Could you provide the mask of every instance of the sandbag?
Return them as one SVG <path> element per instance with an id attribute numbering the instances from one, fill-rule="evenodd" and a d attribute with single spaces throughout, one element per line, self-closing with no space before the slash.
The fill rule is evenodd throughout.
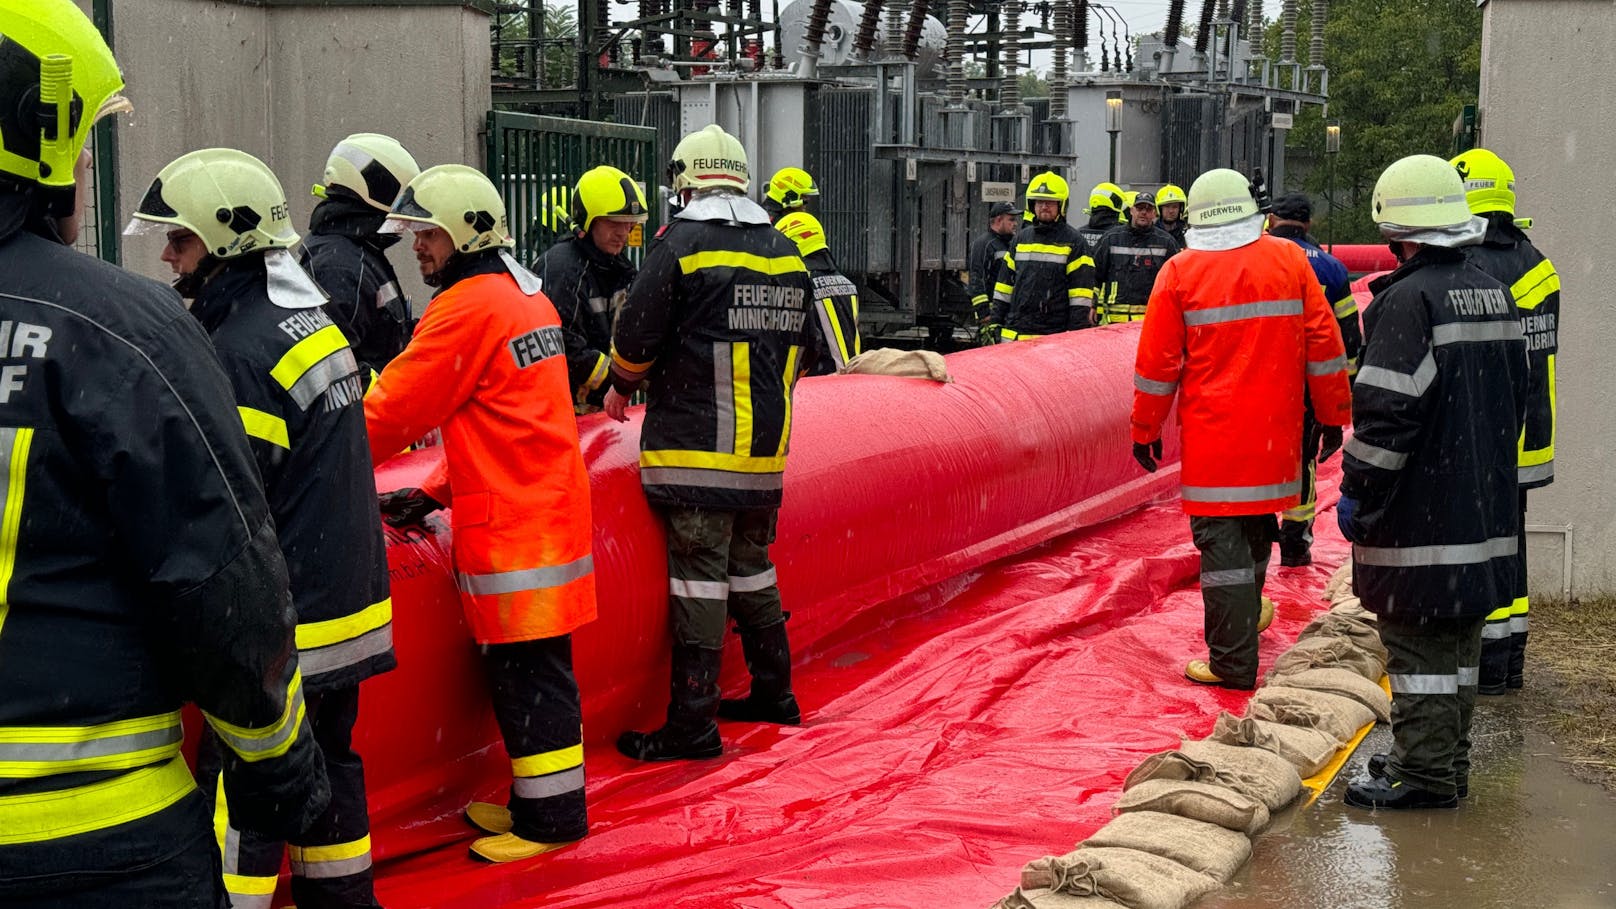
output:
<path id="1" fill-rule="evenodd" d="M 1329 635 L 1316 635 L 1309 638 L 1303 638 L 1276 659 L 1269 674 L 1269 680 L 1282 675 L 1315 668 L 1334 668 L 1347 670 L 1376 683 L 1385 673 L 1385 661 L 1374 654 L 1360 647 L 1348 638 Z"/>
<path id="2" fill-rule="evenodd" d="M 1281 674 L 1277 673 L 1270 677 L 1270 684 L 1281 685 L 1293 688 L 1317 690 L 1348 697 L 1361 703 L 1372 711 L 1376 719 L 1381 722 L 1390 722 L 1390 697 L 1380 685 L 1350 670 L 1327 668 L 1315 668 Z"/>
<path id="3" fill-rule="evenodd" d="M 995 903 L 991 909 L 1083 909 L 1087 907 L 1094 909 L 1114 908 L 1122 905 L 1100 896 L 1079 896 L 1048 889 L 1026 889 L 1018 887 L 1015 891 Z"/>
<path id="4" fill-rule="evenodd" d="M 1181 909 L 1222 886 L 1218 880 L 1165 858 L 1147 852 L 1113 847 L 1083 847 L 1065 855 L 1040 858 L 1022 868 L 1021 890 L 1047 889 L 1079 896 L 1100 896 L 1132 909 Z"/>
<path id="5" fill-rule="evenodd" d="M 926 379 L 942 383 L 953 383 L 943 355 L 930 351 L 877 348 L 862 353 L 854 357 L 838 370 L 838 374 L 866 374 Z"/>
<path id="6" fill-rule="evenodd" d="M 1206 740 L 1229 745 L 1258 747 L 1273 752 L 1286 760 L 1304 777 L 1312 776 L 1324 767 L 1332 760 L 1343 743 L 1326 734 L 1316 730 L 1248 717 L 1238 717 L 1223 711 Z"/>
<path id="7" fill-rule="evenodd" d="M 1125 790 L 1143 781 L 1156 779 L 1181 780 L 1220 784 L 1255 798 L 1272 812 L 1285 806 L 1301 792 L 1301 780 L 1297 770 L 1282 758 L 1264 750 L 1203 742 L 1185 742 L 1181 749 L 1159 753 L 1145 758 L 1124 781 Z"/>
<path id="8" fill-rule="evenodd" d="M 1353 592 L 1352 579 L 1352 561 L 1348 559 L 1332 573 L 1325 585 L 1323 593 L 1323 599 L 1333 604 L 1348 598 L 1357 599 Z"/>
<path id="9" fill-rule="evenodd" d="M 1262 802 L 1246 794 L 1218 784 L 1186 780 L 1150 779 L 1142 781 L 1126 790 L 1113 807 L 1113 812 L 1148 811 L 1168 813 L 1218 826 L 1252 836 L 1269 824 L 1270 812 Z"/>
<path id="10" fill-rule="evenodd" d="M 1309 640 L 1319 637 L 1336 637 L 1348 640 L 1355 646 L 1372 655 L 1384 664 L 1387 658 L 1387 652 L 1379 635 L 1378 626 L 1375 622 L 1340 612 L 1329 611 L 1321 614 L 1313 619 L 1298 636 L 1298 642 Z"/>
<path id="11" fill-rule="evenodd" d="M 1228 830 L 1220 826 L 1161 812 L 1139 811 L 1118 815 L 1079 845 L 1083 847 L 1112 847 L 1132 849 L 1163 857 L 1222 882 L 1229 881 L 1249 857 L 1252 849 L 1251 841 L 1244 833 Z"/>
<path id="12" fill-rule="evenodd" d="M 1375 721 L 1375 715 L 1371 709 L 1351 698 L 1323 691 L 1269 684 L 1258 690 L 1248 702 L 1247 715 L 1259 719 L 1318 730 L 1341 741 L 1350 741 L 1359 730 Z"/>

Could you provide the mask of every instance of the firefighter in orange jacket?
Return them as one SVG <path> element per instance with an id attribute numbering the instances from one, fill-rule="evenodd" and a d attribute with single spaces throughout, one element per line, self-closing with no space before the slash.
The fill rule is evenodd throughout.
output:
<path id="1" fill-rule="evenodd" d="M 1264 220 L 1243 175 L 1219 168 L 1202 175 L 1190 189 L 1188 250 L 1170 259 L 1158 277 L 1147 310 L 1137 356 L 1132 426 L 1134 456 L 1151 473 L 1161 455 L 1161 431 L 1176 396 L 1181 394 L 1183 502 L 1200 555 L 1208 659 L 1189 662 L 1184 675 L 1198 683 L 1248 690 L 1256 685 L 1259 632 L 1271 615 L 1260 594 L 1277 529 L 1275 513 L 1299 502 L 1304 391 L 1311 396 L 1320 423 L 1345 426 L 1350 414 L 1350 394 L 1343 342 L 1332 311 L 1301 248 L 1288 241 L 1263 235 Z"/>
<path id="2" fill-rule="evenodd" d="M 589 484 L 578 441 L 560 319 L 533 276 L 510 256 L 505 207 L 496 189 L 480 172 L 460 164 L 429 168 L 409 183 L 395 204 L 384 230 L 415 232 L 414 249 L 424 281 L 438 290 L 405 350 L 384 370 L 364 401 L 373 454 L 379 464 L 434 427 L 442 427 L 444 462 L 421 488 L 394 491 L 382 497 L 383 518 L 395 526 L 415 523 L 438 508 L 452 506 L 453 556 L 463 607 L 485 658 L 496 715 L 514 771 L 508 807 L 476 802 L 466 808 L 467 820 L 490 835 L 472 843 L 472 856 L 497 863 L 529 858 L 582 838 L 587 833 L 579 692 L 572 669 L 570 632 L 595 618 Z"/>

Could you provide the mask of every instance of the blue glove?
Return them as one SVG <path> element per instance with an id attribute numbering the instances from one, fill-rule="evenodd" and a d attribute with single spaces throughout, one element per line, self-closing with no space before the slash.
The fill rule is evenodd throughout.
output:
<path id="1" fill-rule="evenodd" d="M 1356 542 L 1354 527 L 1354 517 L 1358 503 L 1356 499 L 1343 495 L 1338 500 L 1336 511 L 1338 526 L 1344 538 L 1350 542 Z"/>

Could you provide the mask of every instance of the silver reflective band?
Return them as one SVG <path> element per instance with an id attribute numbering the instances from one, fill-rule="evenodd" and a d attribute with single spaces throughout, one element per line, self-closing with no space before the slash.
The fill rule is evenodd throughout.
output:
<path id="1" fill-rule="evenodd" d="M 326 392 L 334 383 L 358 372 L 358 367 L 350 348 L 344 347 L 330 354 L 301 375 L 288 392 L 301 409 L 306 410 Z"/>
<path id="2" fill-rule="evenodd" d="M 1134 378 L 1134 387 L 1144 393 L 1163 396 L 1171 395 L 1175 393 L 1178 386 L 1178 382 L 1165 382 L 1148 379 L 1136 374 Z"/>
<path id="3" fill-rule="evenodd" d="M 1016 262 L 1036 262 L 1058 264 L 1066 264 L 1066 256 L 1053 253 L 1041 252 L 1029 252 L 1018 250 L 1015 255 Z"/>
<path id="4" fill-rule="evenodd" d="M 1457 682 L 1459 687 L 1477 687 L 1479 683 L 1479 667 L 1460 667 L 1457 671 Z"/>
<path id="5" fill-rule="evenodd" d="M 1118 246 L 1110 248 L 1110 253 L 1122 255 L 1145 255 L 1164 256 L 1168 253 L 1164 247 L 1130 247 Z"/>
<path id="6" fill-rule="evenodd" d="M 538 777 L 514 777 L 512 791 L 518 798 L 533 799 L 548 798 L 581 790 L 585 787 L 585 773 L 583 765 Z"/>
<path id="7" fill-rule="evenodd" d="M 475 596 L 498 595 L 559 587 L 591 574 L 593 570 L 592 555 L 586 555 L 576 560 L 560 565 L 474 575 L 462 573 L 458 574 L 460 590 Z"/>
<path id="8" fill-rule="evenodd" d="M 1480 564 L 1495 558 L 1513 557 L 1518 552 L 1518 539 L 1514 536 L 1491 538 L 1481 543 L 1398 547 L 1374 547 L 1354 545 L 1354 558 L 1359 564 L 1383 567 L 1423 567 Z"/>
<path id="9" fill-rule="evenodd" d="M 1508 627 L 1512 635 L 1529 633 L 1529 620 L 1527 616 L 1522 615 L 1520 616 L 1512 616 L 1508 623 Z"/>
<path id="10" fill-rule="evenodd" d="M 993 294 L 993 299 L 1002 302 L 1009 302 L 1011 298 L 1010 294 L 999 290 L 996 288 Z"/>
<path id="11" fill-rule="evenodd" d="M 1194 327 L 1260 318 L 1299 315 L 1303 312 L 1303 300 L 1286 300 L 1262 301 L 1198 310 L 1190 310 L 1183 313 L 1184 325 Z"/>
<path id="12" fill-rule="evenodd" d="M 1347 367 L 1347 358 L 1343 355 L 1326 361 L 1318 362 L 1310 360 L 1307 364 L 1307 374 L 1311 376 L 1326 376 L 1344 371 Z"/>
<path id="13" fill-rule="evenodd" d="M 1384 199 L 1382 203 L 1385 207 L 1430 205 L 1456 203 L 1466 201 L 1463 193 L 1457 195 L 1406 197 Z"/>
<path id="14" fill-rule="evenodd" d="M 642 484 L 718 488 L 751 491 L 767 491 L 783 489 L 783 475 L 779 473 L 747 473 L 699 468 L 658 467 L 641 467 L 640 472 Z"/>
<path id="15" fill-rule="evenodd" d="M 1432 326 L 1432 342 L 1434 346 L 1442 346 L 1455 343 L 1506 341 L 1523 338 L 1517 319 L 1507 321 L 1456 323 Z"/>
<path id="16" fill-rule="evenodd" d="M 391 622 L 354 638 L 324 647 L 299 651 L 299 665 L 306 679 L 325 673 L 355 665 L 373 657 L 386 653 L 393 645 L 392 626 Z"/>
<path id="17" fill-rule="evenodd" d="M 1434 675 L 1421 674 L 1399 675 L 1394 674 L 1389 676 L 1392 694 L 1419 695 L 1453 695 L 1458 693 L 1459 679 L 1458 674 Z"/>
<path id="18" fill-rule="evenodd" d="M 669 578 L 669 590 L 671 595 L 681 597 L 722 601 L 727 599 L 731 588 L 728 583 L 721 581 L 706 581 Z"/>
<path id="19" fill-rule="evenodd" d="M 1517 483 L 1529 483 L 1552 479 L 1554 475 L 1553 460 L 1543 464 L 1519 467 L 1517 471 Z"/>
<path id="20" fill-rule="evenodd" d="M 272 909 L 274 893 L 266 894 L 245 894 L 229 892 L 229 905 L 234 909 Z"/>
<path id="21" fill-rule="evenodd" d="M 1508 619 L 1496 621 L 1489 621 L 1482 627 L 1481 640 L 1502 640 L 1507 639 L 1511 636 L 1510 623 Z"/>
<path id="22" fill-rule="evenodd" d="M 776 569 L 772 567 L 761 573 L 745 577 L 729 576 L 729 589 L 733 592 L 743 593 L 761 591 L 776 585 L 777 581 Z"/>
<path id="23" fill-rule="evenodd" d="M 251 738 L 238 735 L 222 727 L 221 723 L 209 723 L 218 738 L 245 760 L 250 762 L 261 759 L 252 756 L 285 748 L 295 738 L 306 719 L 299 719 L 305 713 L 305 699 L 300 676 L 293 687 L 291 703 L 287 705 L 284 722 L 279 729 L 262 738 Z"/>
<path id="24" fill-rule="evenodd" d="M 115 758 L 153 749 L 164 749 L 166 753 L 161 757 L 172 757 L 184 735 L 177 716 L 170 726 L 138 733 L 97 738 L 79 742 L 7 742 L 0 745 L 0 764 L 19 762 L 37 763 L 93 760 L 97 758 Z M 33 776 L 28 771 L 18 774 L 7 771 L 6 776 Z M 42 768 L 48 773 L 62 772 L 60 768 Z M 76 769 L 91 770 L 95 767 L 82 767 Z M 45 732 L 45 728 L 28 731 Z"/>
<path id="25" fill-rule="evenodd" d="M 1437 375 L 1437 366 L 1432 353 L 1428 351 L 1425 357 L 1412 375 L 1377 366 L 1364 366 L 1360 368 L 1356 381 L 1357 384 L 1381 388 L 1411 397 L 1422 397 Z"/>
<path id="26" fill-rule="evenodd" d="M 326 861 L 290 861 L 291 871 L 294 876 L 311 880 L 340 878 L 360 873 L 372 867 L 372 854 L 368 851 L 361 855 L 346 859 Z"/>
<path id="27" fill-rule="evenodd" d="M 1187 501 L 1215 503 L 1233 503 L 1266 501 L 1298 494 L 1300 485 L 1296 479 L 1283 483 L 1260 486 L 1242 487 L 1208 487 L 1182 486 L 1182 498 Z"/>
<path id="28" fill-rule="evenodd" d="M 592 312 L 603 314 L 607 312 L 610 304 L 610 299 L 606 297 L 590 297 L 587 301 L 589 307 Z"/>
<path id="29" fill-rule="evenodd" d="M 397 282 L 389 281 L 378 288 L 376 295 L 376 307 L 380 309 L 401 298 L 402 294 Z"/>
<path id="30" fill-rule="evenodd" d="M 1255 569 L 1251 567 L 1237 569 L 1205 571 L 1200 574 L 1200 583 L 1203 588 L 1235 586 L 1246 584 L 1254 584 L 1256 580 Z"/>
<path id="31" fill-rule="evenodd" d="M 1345 453 L 1373 466 L 1389 470 L 1400 470 L 1405 466 L 1409 458 L 1409 454 L 1391 451 L 1362 441 L 1355 435 L 1344 447 Z"/>
<path id="32" fill-rule="evenodd" d="M 735 448 L 735 436 L 734 379 L 732 361 L 732 348 L 729 341 L 713 342 L 713 355 L 716 433 L 715 450 L 719 452 L 733 452 Z"/>
<path id="33" fill-rule="evenodd" d="M 1214 208 L 1232 205 L 1255 205 L 1253 197 L 1249 195 L 1228 197 L 1190 206 L 1188 214 L 1192 216 L 1198 213 Z"/>

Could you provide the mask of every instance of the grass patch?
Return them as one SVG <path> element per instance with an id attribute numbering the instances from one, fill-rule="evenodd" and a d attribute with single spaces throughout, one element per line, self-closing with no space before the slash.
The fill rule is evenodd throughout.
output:
<path id="1" fill-rule="evenodd" d="M 1537 717 L 1558 740 L 1576 776 L 1616 791 L 1616 662 L 1616 597 L 1567 602 L 1533 601 L 1526 669 L 1527 686 L 1523 693 L 1536 708 L 1525 715 Z"/>

